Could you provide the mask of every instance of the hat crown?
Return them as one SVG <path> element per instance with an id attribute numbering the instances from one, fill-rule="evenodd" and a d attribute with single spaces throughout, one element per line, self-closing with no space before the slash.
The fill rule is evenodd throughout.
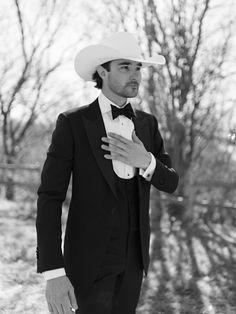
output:
<path id="1" fill-rule="evenodd" d="M 130 56 L 140 58 L 141 56 L 141 52 L 137 42 L 135 38 L 131 33 L 124 32 L 120 32 L 112 35 L 101 42 L 101 46 L 102 45 L 109 47 L 118 51 L 125 56 L 129 55 Z"/>

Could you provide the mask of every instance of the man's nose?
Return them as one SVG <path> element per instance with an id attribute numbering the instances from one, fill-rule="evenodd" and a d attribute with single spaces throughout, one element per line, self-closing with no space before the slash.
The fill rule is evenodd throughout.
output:
<path id="1" fill-rule="evenodd" d="M 135 69 L 131 71 L 130 75 L 130 79 L 131 81 L 135 81 L 139 82 L 140 78 L 140 71 L 139 71 Z"/>

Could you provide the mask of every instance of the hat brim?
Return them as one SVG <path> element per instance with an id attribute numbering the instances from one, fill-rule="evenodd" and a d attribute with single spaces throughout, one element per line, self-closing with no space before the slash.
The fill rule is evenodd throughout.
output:
<path id="1" fill-rule="evenodd" d="M 165 65 L 165 60 L 164 56 L 158 54 L 156 56 L 144 59 L 139 56 L 130 56 L 125 53 L 119 51 L 110 47 L 103 45 L 91 45 L 83 49 L 76 55 L 74 64 L 75 68 L 77 74 L 86 81 L 93 81 L 92 77 L 94 72 L 96 71 L 97 66 L 112 60 L 123 59 L 139 62 L 141 62 L 142 66 Z"/>

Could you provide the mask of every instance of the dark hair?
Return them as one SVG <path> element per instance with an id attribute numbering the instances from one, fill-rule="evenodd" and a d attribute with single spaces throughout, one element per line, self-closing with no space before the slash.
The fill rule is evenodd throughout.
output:
<path id="1" fill-rule="evenodd" d="M 95 87 L 99 89 L 102 89 L 103 81 L 101 77 L 100 76 L 97 71 L 94 74 L 93 72 L 92 78 L 95 83 L 96 83 Z M 109 61 L 100 65 L 108 71 L 110 71 L 110 62 L 112 61 Z"/>

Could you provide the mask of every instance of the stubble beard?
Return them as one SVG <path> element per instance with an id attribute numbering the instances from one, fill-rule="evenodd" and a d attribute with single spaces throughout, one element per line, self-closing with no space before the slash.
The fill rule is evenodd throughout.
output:
<path id="1" fill-rule="evenodd" d="M 119 94 L 121 96 L 125 98 L 133 98 L 137 96 L 138 94 L 139 89 L 139 85 L 137 84 L 134 85 L 130 84 L 126 84 L 122 90 Z"/>
<path id="2" fill-rule="evenodd" d="M 137 83 L 128 83 L 123 86 L 124 87 L 113 84 L 110 84 L 109 89 L 118 96 L 125 98 L 133 98 L 137 96 L 138 94 L 139 88 L 139 84 Z"/>

